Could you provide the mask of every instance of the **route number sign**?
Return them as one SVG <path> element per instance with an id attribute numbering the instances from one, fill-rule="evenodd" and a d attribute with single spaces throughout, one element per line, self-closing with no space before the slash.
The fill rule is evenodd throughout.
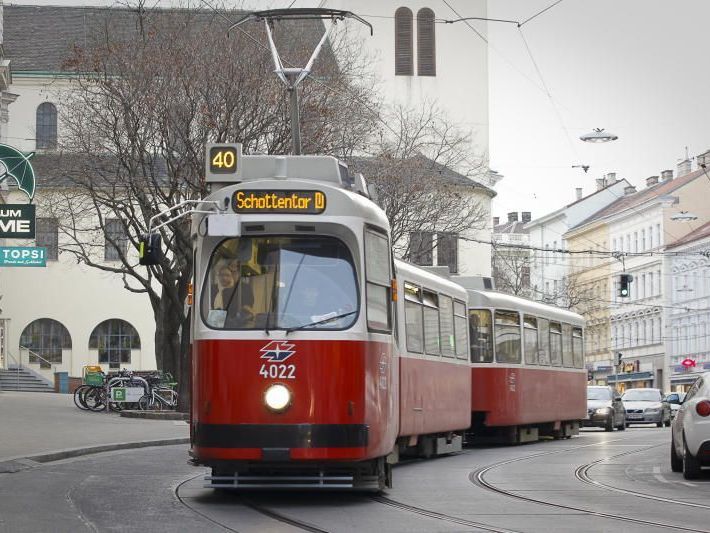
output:
<path id="1" fill-rule="evenodd" d="M 241 144 L 234 144 L 216 143 L 207 145 L 206 154 L 206 182 L 216 182 L 235 181 L 240 173 Z"/>

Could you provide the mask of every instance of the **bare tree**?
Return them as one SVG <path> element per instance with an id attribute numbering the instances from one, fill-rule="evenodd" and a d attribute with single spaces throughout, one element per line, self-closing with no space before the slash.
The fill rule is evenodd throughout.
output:
<path id="1" fill-rule="evenodd" d="M 521 247 L 508 246 L 494 241 L 492 245 L 492 271 L 496 288 L 501 291 L 518 296 L 531 297 L 533 292 L 530 283 L 530 275 L 532 264 L 532 258 L 529 250 Z"/>
<path id="2" fill-rule="evenodd" d="M 63 93 L 65 145 L 57 169 L 68 181 L 47 203 L 68 243 L 61 248 L 86 265 L 121 276 L 127 290 L 148 295 L 156 322 L 155 342 L 158 367 L 176 374 L 184 385 L 188 382 L 189 315 L 185 302 L 192 276 L 192 246 L 187 218 L 171 222 L 160 230 L 166 254 L 157 267 L 139 267 L 135 250 L 140 236 L 146 232 L 150 218 L 167 207 L 204 195 L 204 149 L 206 142 L 241 142 L 246 153 L 287 153 L 290 147 L 287 96 L 272 72 L 273 66 L 262 26 L 255 25 L 227 36 L 222 18 L 217 14 L 194 10 L 151 11 L 142 7 L 136 11 L 111 10 L 95 35 L 87 36 L 87 45 L 75 48 L 65 67 L 74 74 L 70 92 Z M 373 132 L 378 104 L 369 97 L 371 87 L 355 81 L 364 79 L 366 63 L 359 61 L 351 42 L 335 40 L 317 64 L 312 79 L 304 83 L 300 94 L 304 152 L 349 155 L 355 147 L 363 146 Z M 322 24 L 316 21 L 301 21 L 281 27 L 276 39 L 289 40 L 284 57 L 286 64 L 304 63 L 321 34 Z M 115 250 L 118 261 L 109 263 L 102 260 L 105 241 Z M 116 220 L 120 221 L 121 235 L 108 230 Z M 338 64 L 335 55 L 346 58 Z"/>
<path id="3" fill-rule="evenodd" d="M 413 259 L 430 253 L 440 240 L 412 239 L 412 234 L 448 234 L 465 238 L 474 236 L 476 232 L 484 228 L 489 217 L 487 206 L 475 193 L 489 190 L 479 183 L 487 181 L 487 167 L 484 157 L 474 155 L 471 133 L 464 132 L 453 123 L 436 103 L 425 102 L 418 108 L 397 105 L 384 113 L 377 142 L 369 146 L 371 156 L 364 158 L 355 158 L 352 166 L 363 173 L 376 192 L 377 202 L 384 210 L 390 223 L 393 249 L 399 257 Z"/>

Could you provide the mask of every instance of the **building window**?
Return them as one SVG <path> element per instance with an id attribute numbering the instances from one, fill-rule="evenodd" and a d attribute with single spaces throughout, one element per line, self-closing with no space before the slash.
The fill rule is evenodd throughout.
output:
<path id="1" fill-rule="evenodd" d="M 57 110 L 55 105 L 49 102 L 44 102 L 37 107 L 36 114 L 36 149 L 41 150 L 54 150 L 57 146 Z"/>
<path id="2" fill-rule="evenodd" d="M 612 251 L 616 251 L 617 243 L 616 239 L 615 237 L 612 241 Z"/>
<path id="3" fill-rule="evenodd" d="M 51 363 L 62 363 L 62 349 L 71 349 L 72 345 L 71 338 L 67 329 L 59 322 L 52 319 L 44 318 L 36 320 L 31 323 L 23 330 L 20 341 L 20 349 L 27 349 L 30 351 L 29 356 L 29 363 L 39 363 L 41 368 L 49 368 Z"/>
<path id="4" fill-rule="evenodd" d="M 638 232 L 634 232 L 633 237 L 634 235 L 634 253 L 638 253 L 639 251 L 639 245 L 638 236 Z"/>
<path id="5" fill-rule="evenodd" d="M 98 362 L 104 364 L 108 364 L 110 368 L 119 368 L 121 364 L 131 364 L 131 349 L 140 349 L 141 345 L 139 335 L 133 326 L 124 320 L 118 319 L 111 319 L 103 322 L 96 326 L 91 334 L 89 341 L 89 349 L 94 349 L 98 350 Z"/>
<path id="6" fill-rule="evenodd" d="M 121 220 L 117 219 L 106 219 L 105 228 L 105 238 L 104 259 L 107 261 L 119 261 L 126 254 L 128 239 L 125 229 Z"/>
<path id="7" fill-rule="evenodd" d="M 54 218 L 36 218 L 36 231 L 35 238 L 37 247 L 46 247 L 46 260 L 58 260 L 58 221 Z"/>
<path id="8" fill-rule="evenodd" d="M 641 229 L 641 250 L 644 251 L 646 250 L 646 238 L 645 229 Z"/>
<path id="9" fill-rule="evenodd" d="M 661 246 L 662 245 L 661 234 L 661 226 L 662 225 L 658 224 L 656 226 L 656 240 L 657 246 Z"/>
<path id="10" fill-rule="evenodd" d="M 401 7 L 395 11 L 395 75 L 404 75 L 413 76 L 413 13 L 409 8 Z"/>
<path id="11" fill-rule="evenodd" d="M 626 252 L 631 252 L 631 238 L 630 234 L 627 234 L 626 237 Z"/>
<path id="12" fill-rule="evenodd" d="M 437 266 L 448 266 L 450 273 L 458 273 L 458 257 L 457 248 L 458 238 L 456 234 L 437 234 Z"/>
<path id="13" fill-rule="evenodd" d="M 418 76 L 436 76 L 435 48 L 435 33 L 434 12 L 428 8 L 423 8 L 418 11 L 417 16 L 417 44 Z"/>
<path id="14" fill-rule="evenodd" d="M 412 232 L 410 236 L 409 250 L 408 257 L 411 262 L 418 265 L 429 266 L 433 265 L 433 234 L 429 232 Z"/>
<path id="15" fill-rule="evenodd" d="M 653 249 L 654 246 L 653 241 L 652 226 L 649 226 L 648 230 L 649 244 L 649 249 Z"/>

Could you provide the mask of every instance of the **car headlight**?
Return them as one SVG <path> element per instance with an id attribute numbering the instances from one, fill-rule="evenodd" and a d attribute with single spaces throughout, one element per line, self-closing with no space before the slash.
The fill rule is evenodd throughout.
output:
<path id="1" fill-rule="evenodd" d="M 290 404 L 292 395 L 290 390 L 285 385 L 276 383 L 272 385 L 265 390 L 264 398 L 265 404 L 271 409 L 275 411 L 284 411 Z"/>
<path id="2" fill-rule="evenodd" d="M 646 411 L 644 412 L 649 413 L 656 413 L 660 412 L 661 409 L 659 408 L 648 408 L 644 410 Z"/>
<path id="3" fill-rule="evenodd" d="M 607 414 L 610 412 L 610 408 L 609 407 L 605 407 L 603 408 L 599 408 L 595 410 L 595 414 Z"/>

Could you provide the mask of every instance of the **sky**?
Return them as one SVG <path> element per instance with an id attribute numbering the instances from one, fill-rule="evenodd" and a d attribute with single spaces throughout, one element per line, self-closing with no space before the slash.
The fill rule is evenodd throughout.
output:
<path id="1" fill-rule="evenodd" d="M 585 195 L 595 191 L 595 180 L 610 171 L 642 188 L 646 178 L 669 168 L 674 170 L 687 151 L 691 157 L 710 149 L 710 61 L 706 53 L 710 49 L 706 27 L 710 17 L 710 0 L 564 0 L 518 29 L 517 25 L 489 22 L 486 32 L 484 22 L 470 22 L 489 38 L 490 117 L 490 166 L 505 177 L 496 187 L 498 194 L 493 205 L 493 215 L 504 219 L 508 211 L 531 211 L 534 219 L 573 201 L 576 187 L 582 187 Z M 557 0 L 489 0 L 489 17 L 523 21 Z M 15 4 L 114 5 L 116 0 L 21 0 Z M 587 144 L 578 137 L 600 127 L 619 136 L 619 140 L 603 144 Z M 182 0 L 159 0 L 160 5 L 182 4 Z M 432 7 L 446 9 L 441 0 L 432 0 Z M 465 4 L 457 3 L 457 8 L 466 16 Z M 276 7 L 286 3 L 275 0 L 266 2 Z M 588 173 L 572 165 L 589 165 Z"/>

